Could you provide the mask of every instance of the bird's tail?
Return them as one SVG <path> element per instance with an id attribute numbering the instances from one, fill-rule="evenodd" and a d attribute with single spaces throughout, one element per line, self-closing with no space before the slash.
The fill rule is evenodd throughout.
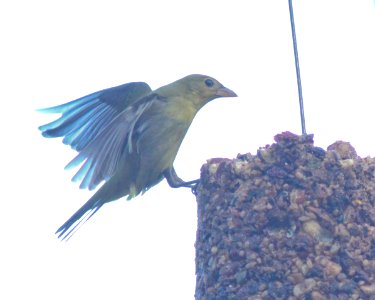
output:
<path id="1" fill-rule="evenodd" d="M 137 188 L 135 188 L 133 184 L 126 185 L 128 184 L 121 182 L 122 177 L 118 176 L 112 178 L 102 186 L 100 188 L 86 203 L 63 224 L 56 232 L 61 240 L 66 240 L 70 239 L 73 234 L 87 221 L 105 204 L 120 198 L 128 194 L 128 199 L 135 197 L 139 193 Z"/>
<path id="2" fill-rule="evenodd" d="M 102 193 L 96 193 L 75 213 L 55 232 L 61 240 L 69 240 L 74 233 L 87 221 L 108 201 L 102 199 L 104 198 L 99 195 Z"/>

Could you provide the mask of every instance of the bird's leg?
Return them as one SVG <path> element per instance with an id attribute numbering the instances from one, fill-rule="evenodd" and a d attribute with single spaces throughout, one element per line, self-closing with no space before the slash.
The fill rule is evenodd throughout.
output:
<path id="1" fill-rule="evenodd" d="M 200 179 L 185 182 L 177 175 L 175 170 L 173 166 L 170 168 L 166 169 L 163 173 L 163 174 L 167 181 L 170 186 L 170 187 L 175 188 L 184 187 L 193 188 L 199 183 Z"/>

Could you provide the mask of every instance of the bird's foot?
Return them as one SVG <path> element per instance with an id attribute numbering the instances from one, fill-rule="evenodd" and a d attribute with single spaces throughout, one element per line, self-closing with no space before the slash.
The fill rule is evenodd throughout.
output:
<path id="1" fill-rule="evenodd" d="M 179 177 L 177 175 L 173 167 L 171 168 L 166 170 L 163 174 L 167 181 L 169 185 L 173 188 L 187 187 L 192 189 L 193 194 L 195 194 L 197 185 L 200 181 L 200 179 L 198 179 L 190 181 L 184 181 Z"/>

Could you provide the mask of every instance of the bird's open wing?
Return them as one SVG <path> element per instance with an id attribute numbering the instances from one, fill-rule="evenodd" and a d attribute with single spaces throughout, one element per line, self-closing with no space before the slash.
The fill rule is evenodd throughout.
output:
<path id="1" fill-rule="evenodd" d="M 150 87 L 145 82 L 132 82 L 93 93 L 68 103 L 49 108 L 38 110 L 47 113 L 60 113 L 61 117 L 55 121 L 39 127 L 44 137 L 63 137 L 63 143 L 69 145 L 75 150 L 80 151 L 93 141 L 94 141 L 104 128 L 123 111 L 147 95 L 151 93 Z"/>
<path id="2" fill-rule="evenodd" d="M 115 173 L 121 160 L 127 159 L 126 155 L 136 150 L 133 146 L 135 132 L 135 128 L 137 125 L 137 121 L 140 117 L 155 101 L 159 101 L 158 95 L 154 94 L 150 94 L 125 109 L 107 124 L 107 126 L 94 137 L 80 152 L 65 168 L 70 169 L 82 164 L 80 168 L 73 178 L 72 181 L 81 181 L 80 188 L 87 188 L 91 190 L 103 181 L 109 180 Z"/>

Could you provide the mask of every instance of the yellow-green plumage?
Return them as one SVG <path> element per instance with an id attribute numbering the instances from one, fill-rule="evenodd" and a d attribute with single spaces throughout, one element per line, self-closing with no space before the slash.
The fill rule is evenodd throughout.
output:
<path id="1" fill-rule="evenodd" d="M 94 189 L 100 182 L 105 181 L 101 188 L 66 222 L 58 229 L 59 237 L 68 238 L 86 214 L 86 220 L 90 217 L 104 204 L 126 196 L 130 199 L 147 190 L 165 178 L 172 187 L 191 186 L 179 178 L 174 171 L 173 163 L 183 139 L 197 112 L 208 102 L 219 97 L 233 97 L 237 95 L 211 77 L 200 75 L 190 75 L 153 91 L 144 83 L 132 83 L 98 92 L 66 104 L 44 110 L 48 112 L 62 112 L 62 117 L 56 121 L 40 127 L 44 136 L 49 137 L 65 136 L 64 141 L 80 152 L 68 165 L 67 168 L 83 165 L 73 179 L 81 182 L 81 188 Z"/>

